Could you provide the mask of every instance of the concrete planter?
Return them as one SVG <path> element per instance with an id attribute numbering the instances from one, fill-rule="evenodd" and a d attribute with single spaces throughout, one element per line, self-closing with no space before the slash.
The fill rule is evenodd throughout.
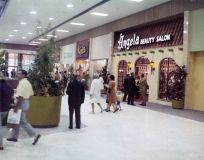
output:
<path id="1" fill-rule="evenodd" d="M 172 108 L 177 109 L 184 109 L 184 100 L 172 100 Z"/>
<path id="2" fill-rule="evenodd" d="M 58 126 L 60 120 L 61 102 L 61 96 L 52 96 L 48 97 L 38 96 L 33 96 L 30 101 L 30 107 L 27 115 L 27 119 L 30 124 L 35 127 L 40 128 L 47 128 L 54 127 Z"/>

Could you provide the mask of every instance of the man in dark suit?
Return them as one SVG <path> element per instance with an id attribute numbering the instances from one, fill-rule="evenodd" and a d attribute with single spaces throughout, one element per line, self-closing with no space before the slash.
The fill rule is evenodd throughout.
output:
<path id="1" fill-rule="evenodd" d="M 124 90 L 124 94 L 123 101 L 125 102 L 128 94 L 129 88 L 129 74 L 127 74 L 124 80 L 123 86 Z"/>
<path id="2" fill-rule="evenodd" d="M 128 104 L 133 105 L 134 105 L 134 97 L 136 85 L 135 82 L 134 73 L 131 73 L 131 76 L 129 78 L 129 83 L 128 98 Z"/>
<path id="3" fill-rule="evenodd" d="M 68 98 L 69 112 L 70 123 L 69 128 L 72 129 L 73 127 L 73 114 L 75 111 L 75 115 L 76 127 L 78 129 L 80 129 L 81 125 L 81 121 L 80 108 L 82 103 L 84 103 L 85 93 L 84 85 L 78 80 L 79 78 L 79 74 L 75 73 L 73 77 L 74 79 L 68 85 L 66 93 L 68 94 Z"/>

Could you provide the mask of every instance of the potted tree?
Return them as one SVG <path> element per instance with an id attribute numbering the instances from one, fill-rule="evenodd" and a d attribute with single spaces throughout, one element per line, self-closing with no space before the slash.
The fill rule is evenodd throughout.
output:
<path id="1" fill-rule="evenodd" d="M 57 49 L 53 38 L 52 38 L 47 42 L 46 42 L 39 46 L 37 50 L 37 54 L 35 58 L 34 62 L 32 66 L 32 70 L 29 70 L 28 74 L 28 78 L 31 83 L 33 87 L 34 92 L 34 96 L 31 99 L 30 104 L 30 108 L 28 112 L 27 118 L 30 123 L 35 127 L 53 127 L 58 126 L 59 120 L 60 122 L 61 99 L 61 95 L 63 95 L 64 86 L 62 82 L 53 78 L 52 74 L 54 67 L 54 56 L 52 55 L 56 54 Z"/>
<path id="2" fill-rule="evenodd" d="M 186 79 L 187 75 L 186 67 L 184 66 L 178 66 L 178 64 L 176 70 L 173 74 L 172 78 L 170 82 L 171 82 L 169 90 L 170 97 L 172 101 L 172 108 L 177 109 L 184 109 L 185 90 Z"/>

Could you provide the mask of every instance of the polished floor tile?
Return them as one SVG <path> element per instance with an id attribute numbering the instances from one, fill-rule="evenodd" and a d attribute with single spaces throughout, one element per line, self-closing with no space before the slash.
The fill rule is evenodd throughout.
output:
<path id="1" fill-rule="evenodd" d="M 99 113 L 100 111 L 98 107 L 96 107 L 96 113 L 91 115 L 91 107 L 87 98 L 85 103 L 82 107 L 82 129 L 78 130 L 68 130 L 68 113 L 67 98 L 66 95 L 63 99 L 62 108 L 62 118 L 59 127 L 51 129 L 36 129 L 43 135 L 36 147 L 31 145 L 32 139 L 27 137 L 25 133 L 22 132 L 18 143 L 4 142 L 5 151 L 0 151 L 0 160 L 51 160 L 102 160 L 185 160 L 204 160 L 204 123 L 172 115 L 154 111 L 134 106 L 127 106 L 126 104 L 122 104 L 122 110 L 115 113 Z M 102 104 L 105 109 L 106 106 L 105 101 L 102 98 Z"/>

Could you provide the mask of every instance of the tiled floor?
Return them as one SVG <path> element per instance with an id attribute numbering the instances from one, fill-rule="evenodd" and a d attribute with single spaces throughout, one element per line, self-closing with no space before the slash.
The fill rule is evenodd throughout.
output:
<path id="1" fill-rule="evenodd" d="M 39 142 L 36 146 L 31 146 L 32 139 L 28 138 L 23 131 L 18 143 L 13 143 L 4 141 L 5 150 L 0 152 L 0 160 L 82 160 L 204 160 L 204 123 L 197 121 L 185 118 L 148 109 L 139 107 L 128 106 L 123 103 L 123 110 L 114 114 L 112 113 L 107 113 L 99 114 L 99 107 L 96 114 L 90 114 L 91 109 L 87 98 L 85 103 L 82 107 L 82 121 L 83 125 L 81 130 L 68 130 L 68 123 L 67 97 L 64 97 L 62 106 L 62 117 L 59 127 L 51 129 L 37 129 L 43 135 Z M 102 99 L 104 108 L 106 105 Z"/>

